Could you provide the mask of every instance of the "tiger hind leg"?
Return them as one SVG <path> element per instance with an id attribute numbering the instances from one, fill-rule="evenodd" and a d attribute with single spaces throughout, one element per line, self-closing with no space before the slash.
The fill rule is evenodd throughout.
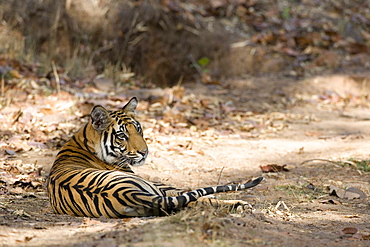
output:
<path id="1" fill-rule="evenodd" d="M 219 208 L 223 207 L 231 209 L 236 209 L 240 208 L 244 210 L 248 209 L 252 209 L 252 207 L 248 202 L 240 200 L 219 200 L 213 197 L 209 197 L 205 196 L 200 198 L 196 201 L 191 202 L 186 206 L 192 208 L 194 207 L 211 205 L 212 207 Z"/>

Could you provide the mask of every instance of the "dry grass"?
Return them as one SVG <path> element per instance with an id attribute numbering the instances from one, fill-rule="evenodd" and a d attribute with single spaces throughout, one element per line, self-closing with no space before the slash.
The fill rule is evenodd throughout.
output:
<path id="1" fill-rule="evenodd" d="M 215 61 L 227 50 L 229 37 L 224 31 L 216 32 L 211 32 L 204 28 L 199 31 L 191 23 L 172 12 L 166 12 L 158 1 L 146 1 L 137 5 L 129 1 L 120 1 L 104 0 L 98 5 L 93 1 L 80 0 L 74 1 L 67 1 L 33 0 L 23 3 L 13 0 L 8 0 L 0 3 L 2 18 L 5 24 L 0 29 L 4 33 L 3 37 L 8 37 L 19 42 L 0 41 L 0 53 L 11 54 L 18 58 L 23 58 L 30 62 L 37 62 L 41 64 L 40 73 L 47 73 L 53 60 L 58 67 L 65 68 L 70 77 L 93 76 L 112 70 L 119 74 L 125 72 L 125 67 L 135 74 L 145 76 L 146 80 L 151 81 L 163 86 L 176 84 L 179 78 L 193 79 L 192 75 L 197 74 L 196 69 L 190 66 L 189 53 L 196 58 L 207 57 Z M 119 84 L 124 82 L 120 76 L 110 74 Z M 178 28 L 185 25 L 185 28 Z"/>

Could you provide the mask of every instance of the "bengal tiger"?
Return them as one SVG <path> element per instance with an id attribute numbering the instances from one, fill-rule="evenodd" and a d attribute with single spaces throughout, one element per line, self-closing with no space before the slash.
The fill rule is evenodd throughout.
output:
<path id="1" fill-rule="evenodd" d="M 79 130 L 61 149 L 56 157 L 47 180 L 47 188 L 51 206 L 56 213 L 76 216 L 118 218 L 138 216 L 162 216 L 177 211 L 195 202 L 201 197 L 215 193 L 248 189 L 257 185 L 263 180 L 262 176 L 248 183 L 239 185 L 227 185 L 197 189 L 190 192 L 157 183 L 150 182 L 134 174 L 130 166 L 138 166 L 143 165 L 148 154 L 148 148 L 143 136 L 143 130 L 140 124 L 135 118 L 135 110 L 139 101 L 134 97 L 121 109 L 114 111 L 109 111 L 101 106 L 96 106 L 92 109 L 88 123 Z"/>

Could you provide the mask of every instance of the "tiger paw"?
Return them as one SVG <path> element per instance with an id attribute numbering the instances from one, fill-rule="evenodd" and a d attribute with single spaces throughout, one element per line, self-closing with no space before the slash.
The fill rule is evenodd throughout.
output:
<path id="1" fill-rule="evenodd" d="M 252 213 L 253 208 L 252 205 L 245 201 L 241 201 L 239 205 L 236 206 L 236 212 L 239 213 Z"/>
<path id="2" fill-rule="evenodd" d="M 239 200 L 223 200 L 221 201 L 220 201 L 222 205 L 229 207 L 233 208 L 231 209 L 237 209 L 235 210 L 239 213 L 247 211 L 251 211 L 252 209 L 252 205 L 245 201 Z"/>

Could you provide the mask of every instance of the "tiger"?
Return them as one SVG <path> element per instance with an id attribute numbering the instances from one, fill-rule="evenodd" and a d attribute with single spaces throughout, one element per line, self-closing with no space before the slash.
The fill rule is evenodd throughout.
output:
<path id="1" fill-rule="evenodd" d="M 221 192 L 244 190 L 258 185 L 264 178 L 260 177 L 244 184 L 219 186 L 203 188 L 190 191 L 176 188 L 159 183 L 151 182 L 135 174 L 131 168 L 143 165 L 148 155 L 148 147 L 143 135 L 143 129 L 136 117 L 137 98 L 133 97 L 120 110 L 110 111 L 99 105 L 93 107 L 88 121 L 60 150 L 56 156 L 47 179 L 47 191 L 53 211 L 59 214 L 67 214 L 72 216 L 117 218 L 136 217 L 161 216 L 168 215 L 190 206 L 205 196 Z M 210 198 L 217 205 L 222 205 L 219 200 Z M 231 204 L 238 204 L 239 200 L 231 201 Z"/>

